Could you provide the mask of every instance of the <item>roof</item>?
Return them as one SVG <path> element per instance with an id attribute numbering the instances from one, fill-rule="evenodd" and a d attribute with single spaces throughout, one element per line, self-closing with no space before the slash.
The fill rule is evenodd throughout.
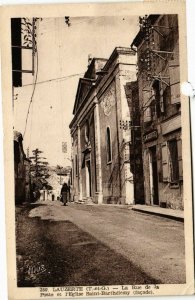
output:
<path id="1" fill-rule="evenodd" d="M 102 58 L 93 58 L 88 66 L 88 68 L 84 75 L 84 78 L 88 78 L 95 79 L 97 78 L 96 72 L 103 68 L 103 67 L 105 64 L 107 60 L 108 59 Z"/>
<path id="2" fill-rule="evenodd" d="M 111 65 L 118 55 L 123 54 L 127 54 L 133 56 L 135 56 L 135 52 L 128 47 L 116 47 L 113 51 L 109 58 L 110 59 L 100 58 L 93 58 L 86 72 L 85 73 L 84 78 L 80 78 L 79 80 L 76 97 L 73 110 L 73 114 L 75 115 L 77 111 L 78 108 L 83 101 L 86 96 L 91 89 L 93 85 L 94 82 L 98 83 L 102 78 L 102 76 L 97 75 L 96 72 L 100 70 L 105 71 L 107 71 Z M 82 89 L 85 88 L 85 92 L 83 94 Z M 70 127 L 72 126 L 72 122 L 71 121 Z M 85 87 L 88 86 L 88 89 Z"/>
<path id="3" fill-rule="evenodd" d="M 135 56 L 135 53 L 131 48 L 127 47 L 116 47 L 113 51 L 102 70 L 107 70 L 112 63 L 118 55 L 123 54 L 127 54 Z"/>
<path id="4" fill-rule="evenodd" d="M 76 97 L 73 110 L 73 114 L 75 114 L 77 109 L 79 105 L 85 97 L 90 89 L 93 83 L 97 78 L 96 72 L 101 69 L 102 69 L 105 64 L 107 60 L 108 59 L 102 58 L 93 58 L 91 62 L 88 67 L 87 71 L 85 72 L 84 77 L 79 79 L 78 87 L 77 90 Z"/>
<path id="5" fill-rule="evenodd" d="M 79 77 L 79 81 L 77 89 L 76 97 L 73 109 L 73 114 L 75 114 L 80 101 L 82 100 L 80 96 L 80 91 L 81 91 L 83 86 L 87 86 L 91 87 L 93 81 L 92 79 L 80 78 Z"/>
<path id="6" fill-rule="evenodd" d="M 61 176 L 65 176 L 69 174 L 70 174 L 71 170 L 71 168 L 65 167 L 66 168 L 56 169 L 56 174 Z"/>

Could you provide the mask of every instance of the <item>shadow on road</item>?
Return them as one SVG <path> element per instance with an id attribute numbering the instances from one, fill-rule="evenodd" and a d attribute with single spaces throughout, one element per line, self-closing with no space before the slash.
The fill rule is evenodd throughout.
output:
<path id="1" fill-rule="evenodd" d="M 30 218 L 28 216 L 29 211 L 34 208 L 45 204 L 34 203 L 20 209 L 17 214 L 16 233 L 17 257 L 17 283 L 19 287 L 51 286 L 82 285 L 101 285 L 142 284 L 151 284 L 160 283 L 143 272 L 139 267 L 134 265 L 129 261 L 87 233 L 83 231 L 70 221 L 62 221 L 42 220 L 38 217 Z"/>

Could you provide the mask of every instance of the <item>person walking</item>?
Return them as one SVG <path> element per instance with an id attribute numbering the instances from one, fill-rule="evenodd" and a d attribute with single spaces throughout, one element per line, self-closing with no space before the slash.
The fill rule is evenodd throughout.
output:
<path id="1" fill-rule="evenodd" d="M 69 199 L 69 195 L 70 191 L 69 187 L 67 183 L 64 183 L 61 190 L 61 195 L 62 201 L 64 204 L 65 207 Z"/>

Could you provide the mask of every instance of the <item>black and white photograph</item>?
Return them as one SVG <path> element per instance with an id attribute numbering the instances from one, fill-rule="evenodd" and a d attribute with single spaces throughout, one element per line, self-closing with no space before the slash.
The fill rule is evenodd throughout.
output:
<path id="1" fill-rule="evenodd" d="M 64 8 L 64 15 L 51 16 L 39 13 L 33 15 L 27 11 L 10 17 L 10 88 L 12 99 L 8 99 L 12 113 L 12 164 L 13 197 L 9 199 L 14 209 L 12 223 L 15 241 L 11 250 L 15 253 L 12 260 L 15 271 L 14 281 L 16 289 L 29 288 L 39 288 L 39 298 L 65 297 L 150 296 L 157 294 L 166 294 L 164 287 L 179 286 L 174 292 L 167 288 L 167 294 L 191 294 L 192 287 L 185 291 L 178 288 L 187 284 L 193 271 L 192 240 L 192 228 L 187 228 L 192 222 L 191 196 L 187 197 L 191 185 L 189 135 L 184 134 L 189 122 L 185 108 L 182 103 L 181 86 L 182 63 L 181 55 L 185 54 L 180 39 L 183 35 L 178 12 L 156 13 L 137 9 L 135 15 L 123 9 L 119 14 L 114 10 L 101 15 L 96 5 L 97 14 L 84 15 L 77 5 L 72 15 Z M 33 299 L 30 294 L 21 299 Z M 186 247 L 186 240 L 192 243 Z"/>

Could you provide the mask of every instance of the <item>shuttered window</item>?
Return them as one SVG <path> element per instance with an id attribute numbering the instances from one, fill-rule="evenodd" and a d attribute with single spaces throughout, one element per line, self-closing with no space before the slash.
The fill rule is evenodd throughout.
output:
<path id="1" fill-rule="evenodd" d="M 179 172 L 179 179 L 182 180 L 183 180 L 183 168 L 182 153 L 182 140 L 180 139 L 178 140 L 177 141 L 178 156 Z"/>
<path id="2" fill-rule="evenodd" d="M 166 143 L 161 144 L 162 154 L 162 162 L 163 182 L 179 183 L 178 182 L 179 180 L 183 180 L 183 172 L 182 151 L 182 143 L 181 139 L 177 140 L 176 139 L 169 141 Z"/>
<path id="3" fill-rule="evenodd" d="M 167 182 L 169 178 L 168 162 L 168 158 L 167 143 L 163 143 L 161 146 L 162 154 L 162 166 L 163 178 L 163 182 Z"/>
<path id="4" fill-rule="evenodd" d="M 170 181 L 173 182 L 177 182 L 179 179 L 179 168 L 178 157 L 177 140 L 172 140 L 168 142 L 169 151 L 170 159 Z"/>
<path id="5" fill-rule="evenodd" d="M 164 93 L 163 86 L 162 82 L 158 83 L 160 84 L 160 109 L 161 113 L 164 113 L 165 112 L 164 101 L 164 96 L 163 98 Z"/>
<path id="6" fill-rule="evenodd" d="M 144 115 L 143 113 L 144 119 L 144 123 L 146 123 L 152 121 L 152 117 L 151 112 L 150 104 L 152 100 L 151 97 L 151 91 L 147 90 L 146 90 L 144 91 L 143 92 L 143 102 L 142 100 L 143 104 L 142 103 L 143 107 Z"/>
<path id="7" fill-rule="evenodd" d="M 146 123 L 152 121 L 151 110 L 150 106 L 149 108 L 148 106 L 146 109 L 145 107 L 144 114 L 144 122 Z"/>
<path id="8" fill-rule="evenodd" d="M 180 102 L 180 70 L 179 65 L 175 65 L 173 62 L 169 67 L 170 82 L 171 96 L 171 104 L 181 103 Z"/>

